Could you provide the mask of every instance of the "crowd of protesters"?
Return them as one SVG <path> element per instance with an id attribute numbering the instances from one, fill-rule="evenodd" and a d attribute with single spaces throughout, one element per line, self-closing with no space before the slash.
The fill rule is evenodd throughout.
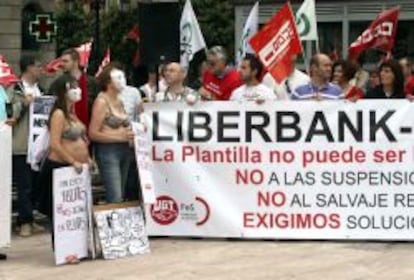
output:
<path id="1" fill-rule="evenodd" d="M 80 172 L 85 163 L 92 167 L 97 164 L 105 190 L 107 203 L 117 203 L 122 201 L 139 199 L 138 176 L 132 142 L 134 135 L 131 128 L 131 122 L 138 121 L 143 102 L 185 102 L 191 105 L 197 102 L 210 101 L 253 101 L 259 103 L 293 100 L 338 100 L 345 99 L 355 102 L 360 99 L 414 99 L 414 79 L 411 61 L 405 57 L 398 60 L 391 59 L 381 62 L 377 69 L 366 71 L 360 59 L 332 61 L 328 55 L 316 54 L 311 58 L 306 74 L 297 68 L 297 55 L 291 57 L 292 71 L 284 81 L 277 83 L 270 73 L 266 73 L 259 59 L 254 54 L 247 54 L 237 69 L 230 64 L 229 56 L 223 47 L 216 46 L 207 51 L 207 59 L 201 66 L 202 71 L 196 88 L 191 88 L 186 85 L 186 70 L 177 61 L 166 64 L 160 69 L 150 69 L 147 83 L 138 88 L 127 85 L 126 77 L 121 65 L 111 63 L 105 67 L 97 78 L 100 91 L 93 92 L 90 79 L 79 66 L 79 54 L 73 49 L 65 50 L 61 57 L 64 72 L 51 85 L 47 93 L 56 97 L 55 104 L 50 114 L 48 128 L 50 136 L 49 152 L 39 172 L 32 171 L 27 161 L 29 125 L 29 107 L 35 98 L 44 95 L 45 91 L 37 85 L 41 72 L 41 65 L 36 58 L 28 56 L 22 57 L 20 63 L 21 76 L 20 81 L 7 87 L 0 86 L 0 120 L 13 128 L 13 176 L 17 189 L 18 234 L 23 237 L 28 237 L 37 232 L 44 232 L 44 228 L 34 222 L 33 212 L 36 208 L 53 222 L 52 199 L 52 175 L 54 169 L 65 166 L 72 166 Z M 4 259 L 6 255 L 0 255 L 0 259 Z"/>

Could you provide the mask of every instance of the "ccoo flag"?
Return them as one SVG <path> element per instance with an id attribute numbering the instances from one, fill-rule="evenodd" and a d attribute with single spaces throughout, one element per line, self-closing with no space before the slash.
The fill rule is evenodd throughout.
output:
<path id="1" fill-rule="evenodd" d="M 266 68 L 277 82 L 280 83 L 291 73 L 294 66 L 292 63 L 292 55 L 302 53 L 302 48 L 296 28 L 294 17 L 288 1 L 273 17 L 249 42 Z"/>
<path id="2" fill-rule="evenodd" d="M 360 53 L 366 49 L 371 48 L 377 48 L 390 53 L 394 46 L 397 29 L 399 15 L 400 11 L 400 7 L 398 6 L 381 12 L 377 17 L 363 33 L 358 37 L 356 41 L 351 44 L 349 48 L 349 55 L 354 58 L 358 57 Z"/>
<path id="3" fill-rule="evenodd" d="M 195 53 L 205 48 L 206 48 L 206 44 L 192 6 L 190 0 L 187 0 L 185 4 L 180 22 L 180 62 L 183 67 L 188 68 L 190 62 L 193 58 Z"/>
<path id="4" fill-rule="evenodd" d="M 318 41 L 316 13 L 314 0 L 305 0 L 301 6 L 298 10 L 296 14 L 296 24 L 297 28 L 301 41 L 312 40 Z"/>
<path id="5" fill-rule="evenodd" d="M 257 32 L 258 31 L 259 19 L 259 2 L 256 2 L 251 11 L 248 17 L 244 26 L 243 31 L 240 42 L 240 45 L 237 54 L 237 63 L 240 64 L 242 60 L 246 53 L 253 53 L 253 51 L 249 45 L 248 42 Z"/>

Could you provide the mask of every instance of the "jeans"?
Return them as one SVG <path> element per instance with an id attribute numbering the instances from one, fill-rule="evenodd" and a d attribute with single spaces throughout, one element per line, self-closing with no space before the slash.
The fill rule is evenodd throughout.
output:
<path id="1" fill-rule="evenodd" d="M 125 197 L 125 191 L 131 159 L 131 150 L 128 143 L 111 143 L 107 144 L 95 143 L 95 155 L 101 178 L 106 191 L 106 203 L 118 203 L 124 201 Z"/>
<path id="2" fill-rule="evenodd" d="M 139 178 L 139 174 L 137 169 L 137 165 L 135 157 L 135 152 L 132 148 L 131 151 L 131 161 L 129 170 L 128 175 L 126 188 L 125 197 L 126 200 L 131 201 L 138 200 L 142 202 L 142 197 Z"/>
<path id="3" fill-rule="evenodd" d="M 30 166 L 27 162 L 27 155 L 13 155 L 13 178 L 17 186 L 17 198 L 18 218 L 17 223 L 20 225 L 31 223 L 33 222 L 33 207 L 32 198 L 33 184 L 32 171 Z"/>

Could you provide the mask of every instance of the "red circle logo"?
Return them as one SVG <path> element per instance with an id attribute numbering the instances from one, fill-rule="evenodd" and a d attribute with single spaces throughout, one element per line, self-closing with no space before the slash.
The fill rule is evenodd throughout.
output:
<path id="1" fill-rule="evenodd" d="M 151 205 L 151 215 L 154 221 L 161 225 L 168 225 L 174 222 L 177 218 L 179 214 L 179 211 L 178 206 L 174 199 L 168 196 L 164 195 L 165 196 L 161 196 L 157 197 L 157 200 L 155 204 Z"/>

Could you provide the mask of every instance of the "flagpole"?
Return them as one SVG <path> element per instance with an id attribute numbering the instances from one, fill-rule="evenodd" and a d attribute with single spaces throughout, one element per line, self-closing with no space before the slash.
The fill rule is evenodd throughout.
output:
<path id="1" fill-rule="evenodd" d="M 316 49 L 317 53 L 321 53 L 320 52 L 319 40 L 316 40 Z"/>
<path id="2" fill-rule="evenodd" d="M 305 67 L 305 72 L 308 72 L 309 70 L 309 62 L 306 56 L 305 52 L 302 52 L 302 56 L 304 61 Z"/>

